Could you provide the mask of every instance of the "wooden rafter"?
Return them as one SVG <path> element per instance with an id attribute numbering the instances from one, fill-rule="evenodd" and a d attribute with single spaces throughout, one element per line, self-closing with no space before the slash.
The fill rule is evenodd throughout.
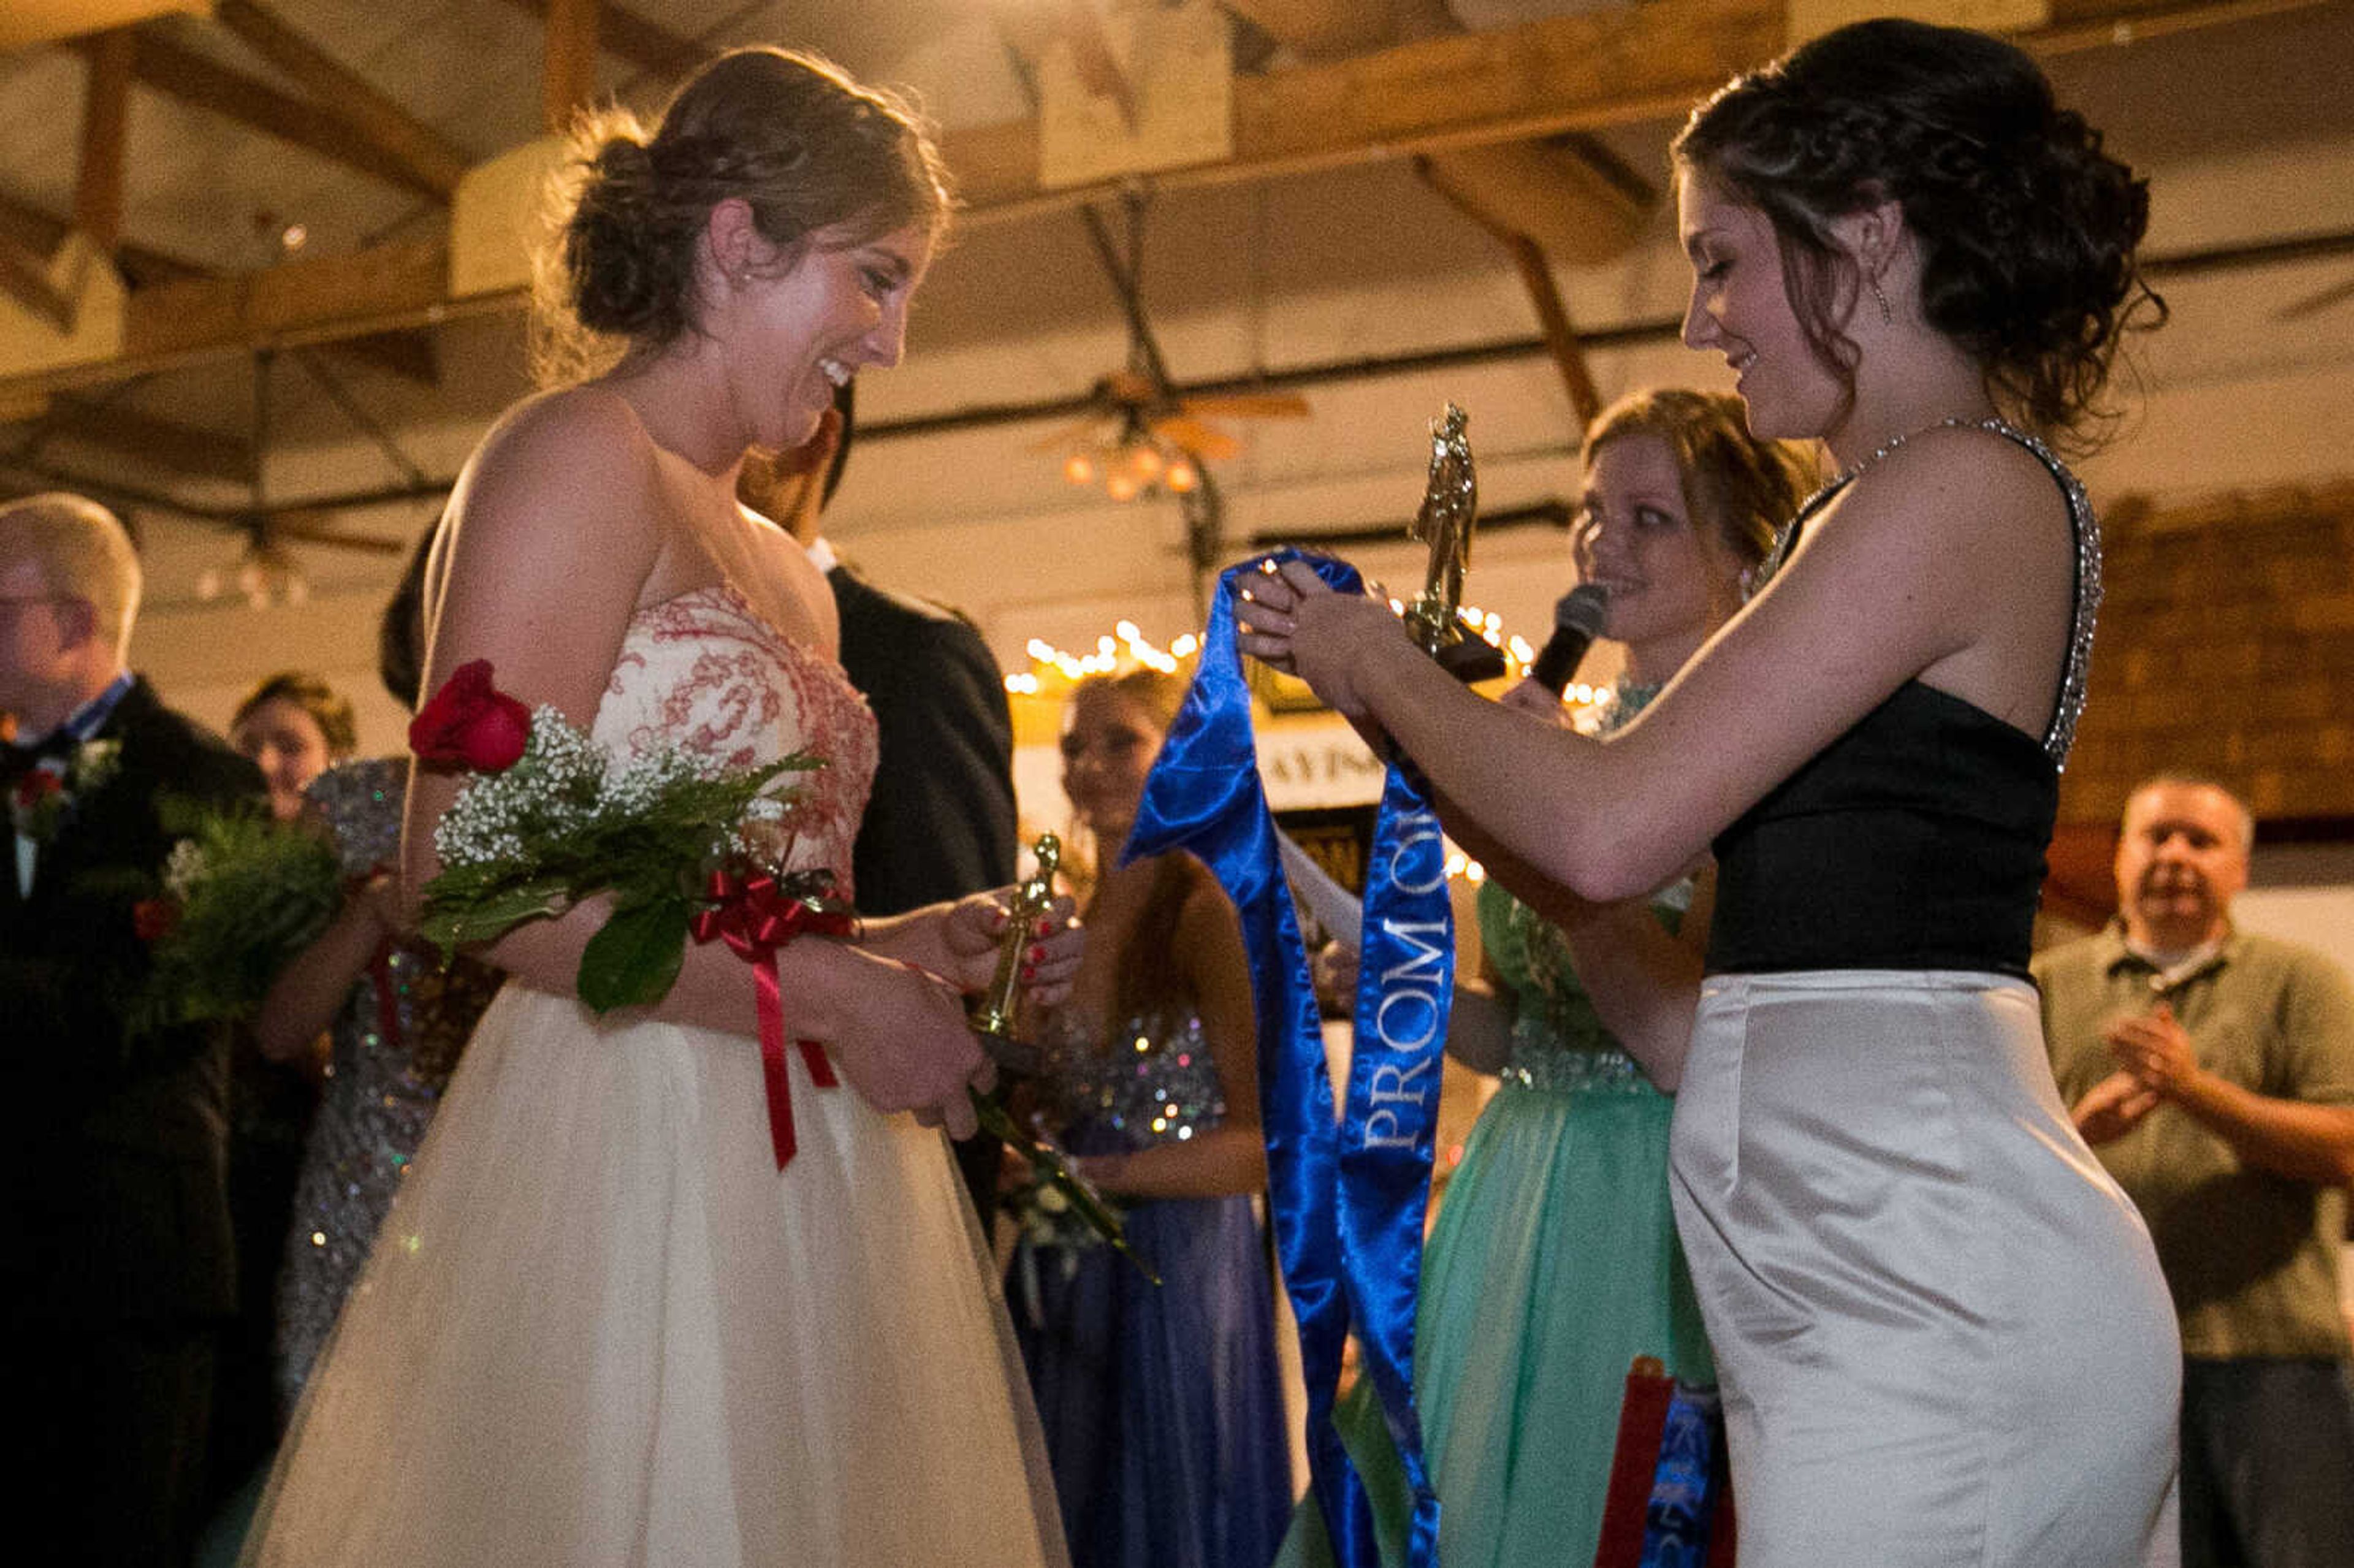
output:
<path id="1" fill-rule="evenodd" d="M 386 181 L 447 203 L 463 167 L 423 166 L 412 160 L 408 148 L 387 145 L 359 123 L 330 107 L 300 98 L 143 29 L 134 35 L 133 74 L 140 84 Z"/>
<path id="2" fill-rule="evenodd" d="M 0 196 L 0 239 L 11 240 L 24 249 L 46 256 L 52 253 L 74 225 L 68 219 Z M 206 275 L 207 270 L 195 262 L 169 253 L 125 244 L 118 248 L 115 259 L 119 268 L 132 274 L 134 282 L 144 283 Z"/>
<path id="3" fill-rule="evenodd" d="M 72 330 L 77 312 L 76 302 L 59 291 L 50 281 L 47 259 L 12 239 L 0 238 L 0 294 L 5 294 L 62 333 Z"/>
<path id="4" fill-rule="evenodd" d="M 1733 73 L 1770 58 L 1783 44 L 1783 9 L 1770 0 L 1661 0 L 1650 5 L 1553 17 L 1509 28 L 1426 39 L 1363 57 L 1235 81 L 1234 153 L 1228 159 L 1155 176 L 1156 183 L 1233 183 L 1428 151 L 1585 130 L 1673 114 Z M 0 401 L 69 386 L 105 384 L 144 370 L 253 350 L 255 344 L 324 343 L 517 307 L 522 293 L 450 298 L 446 243 L 440 239 L 392 242 L 351 255 L 304 257 L 247 277 L 194 280 L 136 291 L 129 299 L 122 352 L 111 360 L 0 379 Z M 1027 121 L 949 132 L 944 149 L 966 202 L 966 221 L 986 222 L 1067 207 L 1107 195 L 1099 186 L 1045 192 L 1037 185 L 1037 124 Z M 2144 33 L 2227 23 L 2317 3 L 2314 0 L 2063 0 L 2053 28 L 2020 38 L 2031 49 L 2080 48 L 2107 18 Z"/>
<path id="5" fill-rule="evenodd" d="M 213 18 L 265 59 L 300 84 L 314 100 L 325 105 L 440 191 L 453 190 L 472 161 L 466 153 L 254 0 L 214 0 Z"/>
<path id="6" fill-rule="evenodd" d="M 1445 181 L 1434 178 L 1428 159 L 1416 159 L 1416 173 L 1461 213 L 1490 233 L 1509 253 L 1532 301 L 1549 355 L 1559 373 L 1579 427 L 1588 426 L 1602 409 L 1602 401 L 1543 246 L 1529 235 L 1506 226 L 1479 203 L 1465 198 Z"/>
<path id="7" fill-rule="evenodd" d="M 590 108 L 595 101 L 600 0 L 550 0 L 546 10 L 542 84 L 543 122 L 546 130 L 561 134 L 582 111 Z"/>
<path id="8" fill-rule="evenodd" d="M 134 39 L 127 30 L 119 29 L 99 36 L 88 55 L 75 211 L 76 226 L 111 257 L 119 242 L 122 214 L 129 99 Z"/>
<path id="9" fill-rule="evenodd" d="M 634 12 L 609 3 L 599 8 L 597 35 L 598 48 L 657 79 L 668 81 L 683 79 L 710 58 L 713 51 L 693 39 L 654 24 Z M 549 15 L 550 0 L 507 0 L 512 6 L 544 19 Z"/>
<path id="10" fill-rule="evenodd" d="M 253 472 L 253 452 L 249 441 L 125 408 L 119 401 L 104 404 L 79 397 L 60 397 L 53 399 L 41 418 L 45 432 L 185 475 L 244 483 Z"/>

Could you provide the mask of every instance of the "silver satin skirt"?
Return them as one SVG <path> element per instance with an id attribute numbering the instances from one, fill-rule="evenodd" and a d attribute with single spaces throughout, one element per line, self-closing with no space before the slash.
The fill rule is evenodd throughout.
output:
<path id="1" fill-rule="evenodd" d="M 1968 972 L 1813 971 L 1710 979 L 1704 987 L 1670 1134 L 1674 1210 L 1723 1385 L 1742 1568 L 2142 1568 L 2178 1561 L 2175 1486 L 2180 1358 L 2172 1303 L 2140 1216 L 2075 1132 L 2055 1090 L 2041 1034 L 2037 995 L 2027 982 Z"/>

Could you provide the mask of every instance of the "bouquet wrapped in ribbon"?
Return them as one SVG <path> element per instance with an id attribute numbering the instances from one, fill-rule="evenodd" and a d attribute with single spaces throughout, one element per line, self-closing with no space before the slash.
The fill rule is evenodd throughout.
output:
<path id="1" fill-rule="evenodd" d="M 616 758 L 550 705 L 534 711 L 495 687 L 487 660 L 462 665 L 419 711 L 409 733 L 419 764 L 472 774 L 433 831 L 442 870 L 423 888 L 420 932 L 449 956 L 602 894 L 612 896 L 612 914 L 583 949 L 575 983 L 581 1001 L 597 1012 L 661 1001 L 679 978 L 687 940 L 722 941 L 754 968 L 759 1038 L 776 1160 L 781 1170 L 796 1153 L 776 951 L 800 936 L 854 937 L 858 922 L 830 869 L 787 868 L 800 795 L 790 779 L 825 764 L 806 751 L 746 768 L 726 768 L 684 747 L 665 745 Z M 1054 1148 L 1023 1133 L 998 1101 L 974 1096 L 980 1123 L 1027 1156 L 1039 1179 L 1059 1191 L 1106 1239 L 1127 1251 L 1118 1219 Z M 817 1042 L 794 1040 L 812 1083 L 832 1087 L 838 1080 Z M 1017 896 L 1008 943 L 1023 941 L 1037 910 Z"/>

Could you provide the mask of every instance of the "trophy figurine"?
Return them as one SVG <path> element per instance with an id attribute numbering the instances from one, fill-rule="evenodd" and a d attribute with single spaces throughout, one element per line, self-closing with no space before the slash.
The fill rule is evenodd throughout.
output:
<path id="1" fill-rule="evenodd" d="M 1016 1071 L 1035 1071 L 1037 1050 L 1014 1036 L 1014 1017 L 1025 950 L 1036 940 L 1035 927 L 1055 899 L 1054 876 L 1059 865 L 1060 842 L 1054 833 L 1043 833 L 1034 844 L 1035 868 L 1032 875 L 1015 884 L 994 976 L 976 1001 L 969 1022 L 991 1056 L 1002 1065 Z"/>
<path id="2" fill-rule="evenodd" d="M 1450 401 L 1431 426 L 1432 451 L 1425 497 L 1409 535 L 1428 546 L 1429 563 L 1424 591 L 1405 609 L 1405 620 L 1418 643 L 1445 668 L 1467 683 L 1497 677 L 1506 673 L 1502 651 L 1466 630 L 1458 614 L 1476 515 L 1476 478 L 1467 434 L 1468 414 Z"/>

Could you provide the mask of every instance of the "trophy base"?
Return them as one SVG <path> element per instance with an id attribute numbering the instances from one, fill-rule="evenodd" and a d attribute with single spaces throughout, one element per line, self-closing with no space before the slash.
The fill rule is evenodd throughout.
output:
<path id="1" fill-rule="evenodd" d="M 1045 1065 L 1044 1050 L 1034 1044 L 1019 1040 L 1008 1030 L 992 1029 L 977 1017 L 971 1022 L 972 1033 L 984 1052 L 1001 1069 L 1012 1073 L 1034 1076 L 1043 1074 Z"/>
<path id="2" fill-rule="evenodd" d="M 1501 650 L 1479 638 L 1466 636 L 1443 647 L 1434 655 L 1440 666 L 1467 685 L 1503 676 L 1507 672 L 1506 658 Z"/>

